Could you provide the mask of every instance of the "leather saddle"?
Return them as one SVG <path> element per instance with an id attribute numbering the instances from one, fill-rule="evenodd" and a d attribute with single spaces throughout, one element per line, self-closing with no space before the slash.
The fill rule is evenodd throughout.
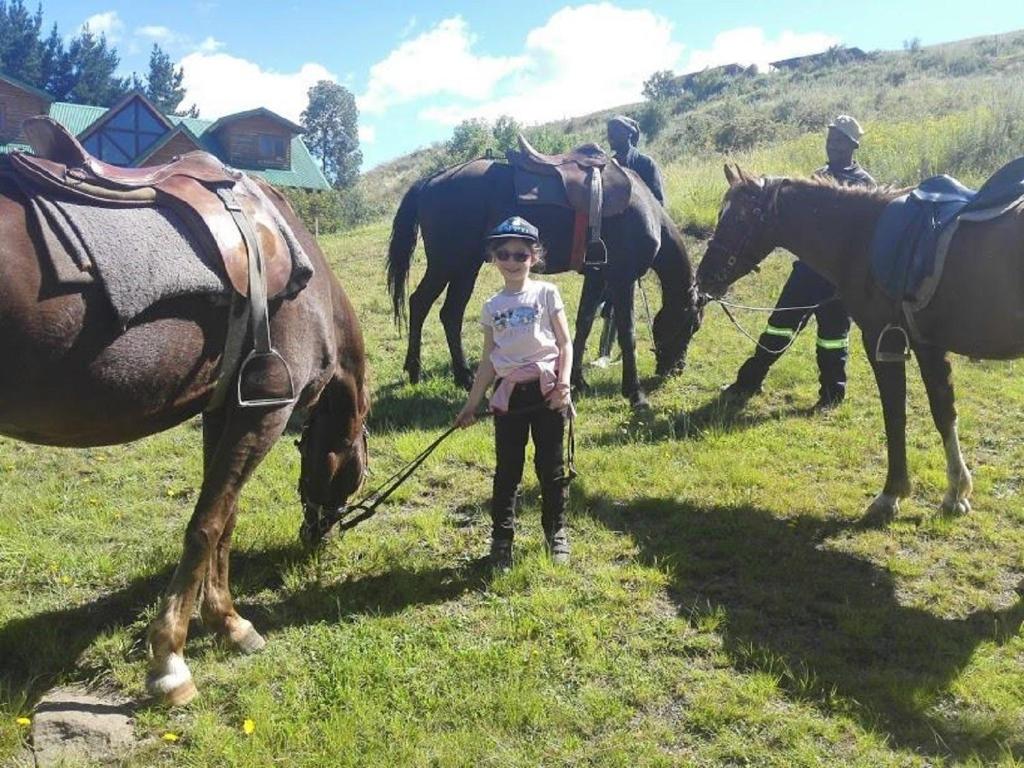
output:
<path id="1" fill-rule="evenodd" d="M 961 222 L 982 222 L 994 219 L 1024 202 L 1024 158 L 1018 158 L 997 171 L 976 193 L 951 177 L 943 175 L 927 179 L 912 191 L 895 199 L 886 206 L 876 227 L 871 246 L 871 265 L 873 274 L 879 285 L 890 298 L 903 303 L 907 310 L 918 311 L 928 305 L 941 278 L 946 252 Z"/>
<path id="2" fill-rule="evenodd" d="M 588 241 L 583 265 L 599 265 L 607 262 L 607 254 L 600 236 L 602 218 L 623 213 L 629 204 L 632 186 L 630 178 L 619 164 L 594 143 L 588 143 L 562 154 L 546 155 L 537 151 L 523 136 L 518 135 L 520 150 L 508 150 L 507 158 L 514 171 L 514 183 L 517 201 L 522 204 L 556 205 L 573 209 L 579 218 L 586 219 Z"/>
<path id="3" fill-rule="evenodd" d="M 286 362 L 271 346 L 267 300 L 283 292 L 289 286 L 294 262 L 290 245 L 281 229 L 283 219 L 258 184 L 242 173 L 228 168 L 212 154 L 200 151 L 188 153 L 164 165 L 145 168 L 121 168 L 96 159 L 64 127 L 47 116 L 26 119 L 22 127 L 35 154 L 11 152 L 9 165 L 26 193 L 63 198 L 84 204 L 124 207 L 164 206 L 175 211 L 199 242 L 212 253 L 220 255 L 227 278 L 238 297 L 247 297 L 247 301 L 232 300 L 226 350 L 211 407 L 220 407 L 226 392 L 226 383 L 241 357 L 246 325 L 252 329 L 254 348 L 241 364 L 238 374 L 238 401 L 241 406 L 278 406 L 295 402 L 294 390 L 282 395 L 244 397 L 241 386 L 249 362 L 283 366 L 290 383 L 292 378 Z"/>
<path id="4" fill-rule="evenodd" d="M 269 202 L 255 183 L 239 172 L 228 168 L 212 154 L 199 151 L 188 153 L 167 164 L 145 168 L 123 168 L 108 164 L 90 155 L 75 137 L 50 117 L 39 116 L 25 120 L 23 129 L 35 154 L 16 152 L 10 154 L 11 165 L 21 181 L 36 192 L 102 205 L 121 205 L 125 206 L 162 205 L 174 209 L 201 243 L 221 257 L 228 279 L 235 291 L 244 296 L 249 295 L 248 250 L 232 209 L 236 209 L 251 221 L 264 261 L 268 295 L 273 296 L 285 289 L 291 277 L 292 257 Z"/>

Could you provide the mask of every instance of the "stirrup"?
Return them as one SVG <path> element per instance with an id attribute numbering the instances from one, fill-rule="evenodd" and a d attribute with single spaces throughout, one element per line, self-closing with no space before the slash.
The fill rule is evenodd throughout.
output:
<path id="1" fill-rule="evenodd" d="M 602 239 L 597 239 L 587 243 L 583 262 L 584 266 L 603 266 L 607 264 L 608 260 L 607 249 Z"/>
<path id="2" fill-rule="evenodd" d="M 294 383 L 291 370 L 286 360 L 277 350 L 271 347 L 268 352 L 260 352 L 254 348 L 246 357 L 238 370 L 237 389 L 237 397 L 238 405 L 243 408 L 256 407 L 274 407 L 285 406 L 293 404 L 297 398 L 294 387 Z M 242 392 L 242 384 L 247 366 L 261 358 L 269 358 L 279 360 L 288 375 L 289 388 L 287 397 L 276 397 L 245 399 Z"/>
<path id="3" fill-rule="evenodd" d="M 888 323 L 881 331 L 876 343 L 875 356 L 875 361 L 882 363 L 890 363 L 897 362 L 902 363 L 908 361 L 911 357 L 909 337 L 906 330 L 900 324 Z M 883 341 L 888 333 L 895 333 L 902 338 L 902 352 L 882 351 L 882 345 Z"/>

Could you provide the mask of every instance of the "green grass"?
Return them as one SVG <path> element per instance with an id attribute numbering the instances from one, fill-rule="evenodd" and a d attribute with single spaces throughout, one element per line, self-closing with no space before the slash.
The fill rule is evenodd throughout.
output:
<path id="1" fill-rule="evenodd" d="M 377 765 L 429 766 L 642 765 L 900 766 L 1018 764 L 1024 754 L 1024 608 L 1014 589 L 1022 577 L 1024 432 L 1019 421 L 1024 392 L 1017 364 L 955 361 L 964 449 L 975 478 L 974 512 L 959 520 L 936 512 L 944 490 L 944 461 L 915 369 L 910 372 L 909 453 L 916 489 L 893 526 L 863 530 L 857 520 L 884 478 L 884 452 L 880 411 L 864 353 L 854 346 L 848 402 L 830 416 L 808 415 L 816 394 L 812 333 L 804 335 L 772 372 L 766 394 L 735 415 L 714 404 L 750 347 L 712 307 L 683 374 L 651 390 L 653 412 L 635 418 L 617 393 L 619 368 L 589 373 L 599 394 L 579 403 L 579 479 L 571 489 L 572 566 L 556 569 L 542 555 L 537 484 L 527 473 L 516 568 L 492 580 L 478 562 L 487 549 L 492 437 L 487 424 L 454 435 L 376 517 L 310 557 L 298 548 L 297 451 L 282 439 L 245 490 L 233 561 L 233 585 L 240 609 L 269 639 L 264 654 L 236 657 L 195 625 L 187 652 L 201 696 L 183 711 L 142 708 L 136 730 L 147 740 L 127 766 Z M 15 723 L 44 688 L 59 680 L 114 685 L 135 697 L 143 693 L 145 627 L 173 568 L 200 481 L 200 431 L 194 422 L 130 446 L 73 452 L 0 441 L 0 764 L 16 751 L 25 732 Z M 443 334 L 435 313 L 425 329 L 425 382 L 411 387 L 399 375 L 405 340 L 390 323 L 382 263 L 388 229 L 382 224 L 324 241 L 330 259 L 357 306 L 367 337 L 374 398 L 371 447 L 374 476 L 381 479 L 413 456 L 452 420 L 464 397 L 449 381 Z M 741 299 L 768 303 L 784 278 L 788 259 L 777 255 L 763 272 L 738 286 Z M 646 376 L 653 370 L 649 333 L 640 321 L 640 366 Z M 581 281 L 567 276 L 555 278 L 574 314 Z M 479 353 L 479 334 L 470 311 L 464 332 L 472 357 Z M 487 269 L 470 306 L 475 307 L 498 283 Z M 763 316 L 741 319 L 756 333 Z"/>

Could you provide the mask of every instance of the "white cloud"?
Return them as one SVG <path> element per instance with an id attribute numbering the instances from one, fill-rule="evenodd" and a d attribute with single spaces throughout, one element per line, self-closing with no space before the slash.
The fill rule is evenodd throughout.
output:
<path id="1" fill-rule="evenodd" d="M 109 43 L 116 43 L 120 38 L 120 34 L 124 28 L 124 23 L 119 17 L 117 11 L 106 11 L 89 16 L 82 25 L 81 28 L 83 30 L 87 27 L 95 36 L 104 35 Z"/>
<path id="2" fill-rule="evenodd" d="M 148 25 L 136 28 L 135 34 L 139 36 L 150 38 L 158 42 L 166 42 L 174 39 L 177 37 L 175 33 L 167 27 L 159 25 Z"/>
<path id="3" fill-rule="evenodd" d="M 311 62 L 303 64 L 297 72 L 283 73 L 264 70 L 256 63 L 224 53 L 211 53 L 200 50 L 186 56 L 179 62 L 184 71 L 183 85 L 186 90 L 184 103 L 197 105 L 203 118 L 210 119 L 258 107 L 265 107 L 297 123 L 308 102 L 307 90 L 320 80 L 337 80 L 323 65 Z"/>
<path id="4" fill-rule="evenodd" d="M 406 22 L 399 34 L 399 39 L 405 39 L 414 30 L 417 25 L 417 18 L 414 14 Z"/>
<path id="5" fill-rule="evenodd" d="M 534 123 L 585 113 L 642 99 L 642 82 L 655 71 L 679 68 L 684 45 L 673 40 L 671 22 L 648 10 L 626 10 L 605 2 L 560 9 L 544 25 L 528 32 L 523 55 L 512 59 L 519 63 L 504 93 L 496 98 L 477 97 L 477 104 L 457 103 L 428 107 L 420 112 L 420 118 L 451 125 L 470 117 L 494 118 L 506 113 L 523 122 Z"/>
<path id="6" fill-rule="evenodd" d="M 841 42 L 839 37 L 819 32 L 799 33 L 784 31 L 774 40 L 768 39 L 760 27 L 743 27 L 722 32 L 716 36 L 709 50 L 696 50 L 692 52 L 685 67 L 686 72 L 732 63 L 747 65 L 756 64 L 761 72 L 767 72 L 769 62 L 787 58 L 820 52 Z"/>
<path id="7" fill-rule="evenodd" d="M 370 144 L 376 142 L 376 130 L 374 126 L 370 125 L 360 125 L 358 128 L 358 137 L 361 144 Z"/>
<path id="8" fill-rule="evenodd" d="M 224 43 L 211 36 L 207 36 L 197 47 L 197 51 L 204 53 L 213 53 L 224 47 Z"/>
<path id="9" fill-rule="evenodd" d="M 463 18 L 457 16 L 442 21 L 435 27 L 400 45 L 385 58 L 371 67 L 367 91 L 358 98 L 359 109 L 366 113 L 379 114 L 391 106 L 430 96 L 453 96 L 478 100 L 490 97 L 497 83 L 526 64 L 524 57 L 500 57 L 476 56 L 471 50 L 475 40 Z"/>

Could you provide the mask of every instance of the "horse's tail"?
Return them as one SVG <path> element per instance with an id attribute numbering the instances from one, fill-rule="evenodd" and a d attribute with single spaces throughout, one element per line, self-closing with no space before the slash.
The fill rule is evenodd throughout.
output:
<path id="1" fill-rule="evenodd" d="M 388 288 L 392 301 L 394 320 L 399 324 L 405 317 L 405 298 L 407 278 L 417 241 L 419 225 L 418 216 L 419 194 L 424 181 L 416 181 L 404 195 L 394 219 L 389 245 L 387 271 Z"/>

